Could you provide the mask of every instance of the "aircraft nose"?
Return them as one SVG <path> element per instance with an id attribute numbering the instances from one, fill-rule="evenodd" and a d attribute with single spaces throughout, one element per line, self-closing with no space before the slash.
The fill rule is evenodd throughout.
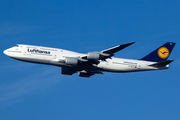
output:
<path id="1" fill-rule="evenodd" d="M 11 55 L 9 51 L 9 49 L 4 50 L 3 52 L 6 56 L 10 56 Z"/>
<path id="2" fill-rule="evenodd" d="M 8 51 L 6 50 L 5 50 L 3 52 L 6 56 Z"/>

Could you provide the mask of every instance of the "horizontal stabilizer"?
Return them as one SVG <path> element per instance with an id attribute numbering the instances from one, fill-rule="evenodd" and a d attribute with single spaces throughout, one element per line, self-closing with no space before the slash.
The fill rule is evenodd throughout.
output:
<path id="1" fill-rule="evenodd" d="M 167 65 L 171 63 L 171 62 L 175 60 L 167 60 L 153 64 L 149 65 L 150 66 L 158 67 L 162 67 Z"/>

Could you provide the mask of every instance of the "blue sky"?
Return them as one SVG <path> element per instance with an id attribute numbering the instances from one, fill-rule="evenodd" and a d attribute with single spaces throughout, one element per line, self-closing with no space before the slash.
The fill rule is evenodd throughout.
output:
<path id="1" fill-rule="evenodd" d="M 7 120 L 15 119 L 22 120 L 50 120 L 54 120 L 58 119 L 63 120 L 97 120 L 101 119 L 106 120 L 116 119 L 129 120 L 157 120 L 161 119 L 166 120 L 180 120 L 180 77 L 179 73 L 180 69 L 179 45 L 180 31 L 180 17 L 179 13 L 180 9 L 180 2 L 177 0 L 166 1 L 168 0 L 134 0 L 126 1 L 106 0 L 102 1 L 98 0 L 88 0 L 84 1 L 78 0 L 74 1 L 70 0 L 38 0 L 17 0 L 15 1 L 7 0 L 0 3 L 0 38 L 1 42 L 0 47 L 1 54 L 0 84 L 0 120 Z M 100 51 L 114 46 L 132 41 L 136 41 L 136 43 L 121 51 L 116 53 L 115 57 L 138 59 L 143 57 L 147 54 L 166 42 L 175 42 L 177 43 L 169 59 L 175 59 L 168 70 L 131 73 L 104 73 L 104 75 L 97 75 L 90 78 L 80 78 L 77 73 L 72 76 L 67 76 L 61 75 L 61 70 L 59 67 L 27 63 L 11 59 L 3 54 L 3 50 L 18 44 L 27 44 L 61 48 L 83 53 L 91 51 Z"/>

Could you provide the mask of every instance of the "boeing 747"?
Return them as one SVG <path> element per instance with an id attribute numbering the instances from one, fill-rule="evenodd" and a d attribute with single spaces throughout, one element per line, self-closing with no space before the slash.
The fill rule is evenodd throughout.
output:
<path id="1" fill-rule="evenodd" d="M 113 57 L 115 53 L 125 48 L 134 43 L 135 42 L 131 42 L 129 43 L 123 44 L 112 48 L 97 52 L 88 52 L 87 54 L 83 54 L 75 52 L 62 49 L 46 47 L 29 45 L 19 44 L 4 51 L 4 54 L 10 57 L 18 60 L 27 62 L 43 64 L 52 65 L 56 66 L 61 67 L 61 73 L 65 75 L 71 75 L 77 72 L 79 72 L 79 76 L 82 77 L 89 77 L 96 74 L 102 74 L 102 72 L 114 72 L 118 73 L 127 72 L 133 72 L 142 71 L 169 69 L 169 64 L 173 61 L 172 59 L 168 60 L 168 58 L 176 43 L 170 42 L 168 42 L 158 48 L 149 54 L 142 58 L 137 60 L 130 59 L 118 58 Z"/>

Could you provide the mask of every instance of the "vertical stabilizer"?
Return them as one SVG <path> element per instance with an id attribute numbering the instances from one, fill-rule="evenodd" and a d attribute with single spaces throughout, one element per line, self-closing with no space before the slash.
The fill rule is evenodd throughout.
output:
<path id="1" fill-rule="evenodd" d="M 170 42 L 168 42 L 166 43 L 155 50 L 141 59 L 141 60 L 150 61 L 157 62 L 161 62 L 167 60 L 176 43 Z"/>

